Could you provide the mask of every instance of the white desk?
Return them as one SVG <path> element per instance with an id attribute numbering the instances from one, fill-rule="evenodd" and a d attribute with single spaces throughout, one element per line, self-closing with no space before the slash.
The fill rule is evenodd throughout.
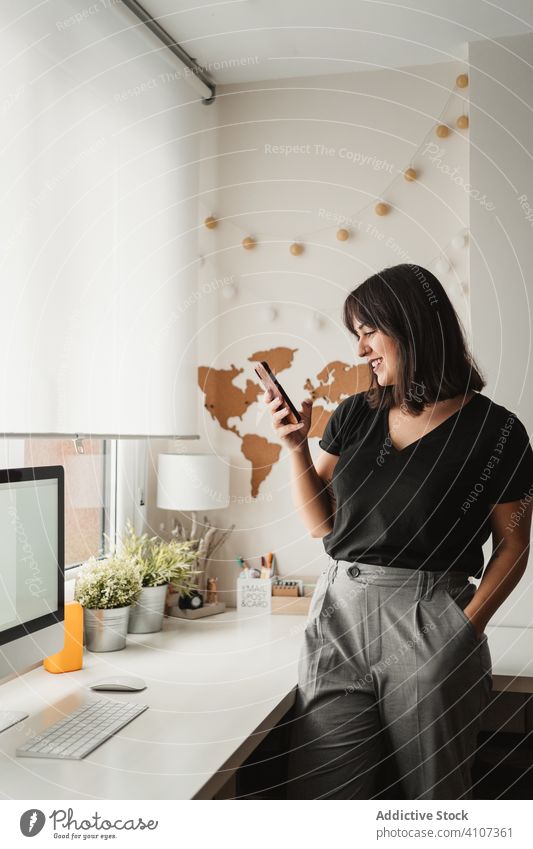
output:
<path id="1" fill-rule="evenodd" d="M 512 692 L 533 693 L 533 629 L 529 629 L 514 627 L 492 627 L 488 626 L 486 630 L 488 638 L 492 661 L 493 679 L 493 691 L 498 692 L 508 691 Z"/>
<path id="2" fill-rule="evenodd" d="M 54 676 L 41 667 L 1 686 L 2 708 L 27 710 L 31 718 L 0 734 L 0 798 L 29 799 L 176 799 L 211 798 L 293 704 L 297 675 L 297 658 L 306 617 L 298 616 L 267 616 L 239 618 L 235 610 L 209 618 L 192 621 L 166 618 L 161 633 L 149 635 L 129 635 L 126 650 L 109 653 L 85 653 L 83 670 Z M 142 676 L 149 687 L 138 693 L 101 693 L 97 695 L 148 704 L 151 708 L 81 761 L 15 758 L 15 748 L 25 737 L 32 715 L 86 684 L 116 671 Z"/>
<path id="3" fill-rule="evenodd" d="M 302 616 L 264 616 L 241 619 L 234 610 L 214 617 L 195 621 L 165 619 L 163 632 L 151 635 L 130 635 L 125 651 L 101 654 L 86 653 L 84 670 L 61 675 L 48 674 L 42 667 L 1 686 L 2 708 L 28 710 L 31 718 L 0 734 L 0 798 L 29 799 L 173 799 L 212 798 L 292 705 L 297 678 L 297 660 L 306 619 Z M 117 672 L 141 675 L 149 687 L 138 693 L 99 695 L 147 703 L 151 708 L 81 761 L 15 758 L 15 748 L 25 737 L 33 715 L 46 708 L 53 719 L 57 716 L 48 706 L 100 677 Z M 533 651 L 531 633 L 518 628 L 487 628 L 492 657 L 495 690 L 511 689 L 530 693 L 533 680 Z"/>

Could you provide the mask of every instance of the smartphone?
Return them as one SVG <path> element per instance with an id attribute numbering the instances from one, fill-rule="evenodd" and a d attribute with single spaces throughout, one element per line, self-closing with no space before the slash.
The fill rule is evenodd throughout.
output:
<path id="1" fill-rule="evenodd" d="M 302 420 L 301 416 L 289 398 L 285 391 L 272 372 L 266 361 L 261 361 L 254 369 L 262 384 L 265 390 L 270 389 L 274 396 L 280 397 L 289 410 L 289 412 L 285 418 L 292 424 L 300 423 Z"/>

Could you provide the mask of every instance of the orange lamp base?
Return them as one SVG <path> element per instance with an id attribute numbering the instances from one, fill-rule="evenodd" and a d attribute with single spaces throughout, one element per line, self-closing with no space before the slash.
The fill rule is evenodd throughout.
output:
<path id="1" fill-rule="evenodd" d="M 79 670 L 83 667 L 83 607 L 77 602 L 67 602 L 64 609 L 64 629 L 65 633 L 63 649 L 57 653 L 44 659 L 43 666 L 50 673 L 61 673 Z"/>

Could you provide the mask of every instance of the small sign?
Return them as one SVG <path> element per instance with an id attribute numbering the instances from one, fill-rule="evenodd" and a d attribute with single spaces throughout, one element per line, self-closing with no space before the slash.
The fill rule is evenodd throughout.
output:
<path id="1" fill-rule="evenodd" d="M 272 602 L 272 579 L 253 579 L 239 578 L 237 581 L 237 611 L 244 611 L 270 613 Z"/>

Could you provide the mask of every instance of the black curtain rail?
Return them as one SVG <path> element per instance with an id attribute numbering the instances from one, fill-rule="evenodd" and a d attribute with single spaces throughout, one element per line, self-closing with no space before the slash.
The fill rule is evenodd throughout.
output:
<path id="1" fill-rule="evenodd" d="M 95 433 L 49 432 L 6 432 L 0 434 L 0 438 L 4 438 L 63 439 L 80 440 L 103 439 L 123 440 L 134 439 L 158 439 L 181 440 L 195 440 L 200 439 L 200 435 L 196 434 L 185 435 L 177 434 L 145 434 Z"/>
<path id="2" fill-rule="evenodd" d="M 216 96 L 216 86 L 204 70 L 170 35 L 144 8 L 137 0 L 122 0 L 123 4 L 174 54 L 210 92 L 210 96 L 202 97 L 202 102 L 206 105 L 213 103 Z"/>

